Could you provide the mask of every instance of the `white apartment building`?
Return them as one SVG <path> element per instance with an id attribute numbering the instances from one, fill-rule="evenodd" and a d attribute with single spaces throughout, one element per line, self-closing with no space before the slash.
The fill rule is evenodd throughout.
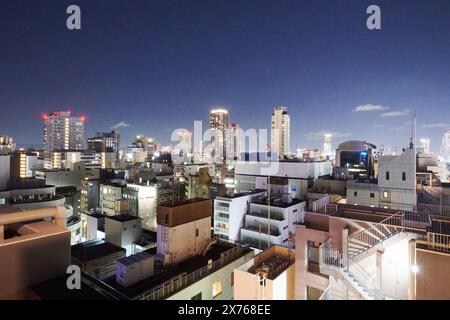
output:
<path id="1" fill-rule="evenodd" d="M 406 210 L 413 211 L 417 204 L 416 187 L 416 155 L 414 147 L 413 149 L 406 149 L 402 154 L 395 156 L 381 156 L 379 159 L 377 183 L 371 182 L 367 182 L 347 181 L 347 203 L 357 205 Z"/>
<path id="2" fill-rule="evenodd" d="M 85 163 L 85 167 L 89 169 L 103 169 L 116 168 L 117 154 L 112 152 L 103 152 L 89 151 L 90 150 L 81 152 L 80 160 Z"/>
<path id="3" fill-rule="evenodd" d="M 252 161 L 247 162 L 241 161 L 235 163 L 235 184 L 236 192 L 241 192 L 250 191 L 256 189 L 268 189 L 269 180 L 268 176 L 273 177 L 281 177 L 287 179 L 289 187 L 288 193 L 294 198 L 304 198 L 308 192 L 308 190 L 312 185 L 314 180 L 323 176 L 329 176 L 332 171 L 331 161 L 320 161 L 314 162 L 295 160 L 284 160 L 274 162 L 262 161 L 258 162 Z"/>
<path id="4" fill-rule="evenodd" d="M 157 196 L 157 185 L 133 184 L 128 184 L 123 190 L 123 198 L 127 200 L 130 204 L 130 212 L 134 215 L 139 216 L 142 220 L 142 227 L 149 230 L 156 230 L 156 218 Z"/>
<path id="5" fill-rule="evenodd" d="M 249 209 L 246 215 L 244 224 L 241 228 L 240 236 L 241 242 L 259 250 L 265 249 L 273 245 L 279 245 L 292 248 L 295 244 L 294 242 L 295 226 L 303 222 L 306 202 L 295 199 L 286 200 L 280 197 L 271 198 L 270 205 L 267 198 L 254 199 L 249 205 Z"/>
<path id="6" fill-rule="evenodd" d="M 43 167 L 46 169 L 73 169 L 74 164 L 80 162 L 81 160 L 81 151 L 54 151 L 50 153 L 50 161 L 47 161 L 45 166 Z"/>
<path id="7" fill-rule="evenodd" d="M 281 159 L 290 154 L 290 117 L 287 111 L 287 107 L 283 106 L 279 106 L 274 108 L 271 121 L 272 121 L 271 130 L 272 128 L 271 139 L 271 150 L 277 154 Z"/>
<path id="8" fill-rule="evenodd" d="M 99 208 L 101 212 L 102 212 L 109 216 L 117 215 L 116 209 L 116 205 L 117 201 L 123 200 L 123 190 L 126 186 L 124 184 L 116 183 L 109 183 L 107 184 L 100 184 Z"/>
<path id="9" fill-rule="evenodd" d="M 252 200 L 266 195 L 266 191 L 262 190 L 255 190 L 253 191 L 247 192 L 220 197 L 219 196 L 214 199 L 214 234 L 223 239 L 232 242 L 240 241 L 240 230 L 243 225 L 244 227 L 245 217 L 249 209 Z"/>

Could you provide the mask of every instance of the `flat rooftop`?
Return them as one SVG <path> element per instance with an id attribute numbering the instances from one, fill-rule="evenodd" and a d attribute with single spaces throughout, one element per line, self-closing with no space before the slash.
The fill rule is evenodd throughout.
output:
<path id="1" fill-rule="evenodd" d="M 237 193 L 232 193 L 221 196 L 216 197 L 219 198 L 225 198 L 232 199 L 241 197 L 246 196 L 252 195 L 264 192 L 267 192 L 267 190 L 261 189 L 256 189 L 254 190 L 245 192 Z"/>
<path id="2" fill-rule="evenodd" d="M 123 248 L 110 243 L 103 240 L 93 240 L 87 242 L 76 244 L 71 247 L 71 256 L 82 262 L 87 262 L 93 260 L 112 254 L 119 252 L 125 252 L 127 250 Z"/>
<path id="3" fill-rule="evenodd" d="M 172 208 L 189 204 L 201 202 L 206 201 L 210 201 L 210 199 L 200 198 L 192 198 L 194 199 L 190 199 L 181 201 L 176 201 L 173 203 L 170 201 L 163 203 L 158 206 L 162 207 L 165 207 Z"/>
<path id="4" fill-rule="evenodd" d="M 67 275 L 63 275 L 58 277 L 50 279 L 46 281 L 33 285 L 29 288 L 32 292 L 36 294 L 38 299 L 45 300 L 106 300 L 107 298 L 89 286 L 82 283 L 81 285 L 81 289 L 77 290 L 69 290 L 67 287 Z"/>
<path id="5" fill-rule="evenodd" d="M 135 216 L 128 214 L 120 214 L 122 215 L 105 216 L 105 218 L 106 218 L 120 222 L 125 222 L 135 220 L 140 220 L 141 218 L 137 216 Z"/>
<path id="6" fill-rule="evenodd" d="M 211 246 L 204 256 L 195 256 L 183 261 L 178 264 L 173 266 L 166 270 L 160 271 L 155 270 L 155 274 L 148 278 L 134 284 L 128 287 L 124 287 L 117 283 L 115 275 L 104 280 L 105 283 L 119 292 L 131 298 L 133 298 L 157 287 L 163 283 L 176 277 L 181 274 L 189 274 L 206 266 L 210 260 L 215 261 L 221 259 L 221 254 L 237 246 L 223 241 L 219 241 L 211 245 Z M 241 256 L 251 252 L 251 248 L 243 247 L 243 251 Z"/>
<path id="7" fill-rule="evenodd" d="M 281 198 L 272 198 L 270 201 L 270 206 L 275 207 L 284 208 L 288 208 L 303 202 L 305 202 L 301 200 L 296 198 L 292 198 L 291 202 L 286 201 Z M 264 198 L 252 200 L 251 204 L 269 205 L 269 201 L 267 197 L 264 197 Z"/>

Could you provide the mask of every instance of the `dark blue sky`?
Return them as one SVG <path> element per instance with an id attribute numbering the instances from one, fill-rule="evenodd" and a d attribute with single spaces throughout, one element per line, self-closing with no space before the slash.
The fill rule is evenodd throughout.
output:
<path id="1" fill-rule="evenodd" d="M 323 131 L 333 132 L 337 137 L 334 144 L 345 139 L 364 139 L 377 144 L 406 146 L 410 135 L 409 116 L 382 116 L 383 113 L 416 109 L 418 121 L 418 138 L 428 136 L 432 141 L 432 149 L 437 149 L 442 133 L 450 128 L 450 0 L 395 1 L 255 0 L 162 0 L 57 0 L 2 0 L 0 6 L 0 111 L 0 133 L 13 135 L 19 144 L 41 144 L 42 134 L 40 114 L 70 107 L 75 114 L 86 114 L 88 118 L 86 135 L 108 130 L 113 125 L 122 121 L 131 125 L 121 129 L 123 140 L 128 141 L 133 134 L 144 133 L 168 144 L 171 130 L 182 127 L 192 129 L 194 119 L 207 121 L 209 110 L 216 105 L 227 105 L 233 122 L 238 122 L 244 128 L 268 128 L 273 107 L 282 104 L 287 105 L 291 116 L 292 146 L 321 146 L 322 141 L 313 139 Z M 82 8 L 82 30 L 74 32 L 66 29 L 66 7 L 76 3 Z M 369 31 L 366 27 L 366 7 L 371 4 L 380 5 L 382 13 L 382 31 Z M 379 105 L 390 109 L 370 112 L 354 112 L 357 105 Z"/>

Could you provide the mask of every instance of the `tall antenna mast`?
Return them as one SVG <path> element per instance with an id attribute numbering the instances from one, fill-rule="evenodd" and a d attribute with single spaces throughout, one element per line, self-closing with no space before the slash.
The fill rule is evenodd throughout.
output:
<path id="1" fill-rule="evenodd" d="M 413 149 L 416 145 L 416 111 L 414 110 L 412 114 L 412 129 L 410 141 L 410 149 Z"/>

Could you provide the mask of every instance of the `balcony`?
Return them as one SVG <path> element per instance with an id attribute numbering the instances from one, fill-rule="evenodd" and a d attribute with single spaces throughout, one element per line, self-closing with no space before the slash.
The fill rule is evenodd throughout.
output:
<path id="1" fill-rule="evenodd" d="M 252 211 L 248 213 L 247 214 L 251 216 L 259 217 L 267 219 L 269 219 L 269 214 L 267 210 L 263 210 L 260 212 Z M 284 221 L 285 219 L 282 213 L 276 212 L 270 212 L 270 218 L 271 220 Z"/>
<path id="2" fill-rule="evenodd" d="M 258 225 L 260 226 L 252 225 L 248 225 L 242 228 L 245 230 L 254 231 L 254 232 L 268 234 L 268 226 L 264 225 Z M 271 228 L 270 231 L 270 235 L 273 236 L 278 237 L 281 235 L 279 231 L 276 229 Z"/>

